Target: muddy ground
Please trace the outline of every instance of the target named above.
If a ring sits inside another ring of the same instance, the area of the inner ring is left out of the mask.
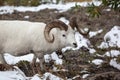
[[[86,27],[90,29],[91,31],[95,31],[98,30],[103,29],[103,32],[94,37],[90,38],[89,37],[88,35],[85,35],[85,37],[89,38],[89,39],[91,43],[94,47],[95,48],[99,45],[102,40],[103,42],[103,38],[105,34],[106,33],[115,25],[116,25],[120,26],[120,13],[118,12],[112,11],[108,11],[102,10],[102,15],[98,18],[93,18],[89,17],[87,13],[86,12],[86,8],[83,8],[81,7],[77,9],[72,9],[65,12],[60,13],[55,9],[45,9],[38,12],[28,12],[30,11],[23,13],[25,12],[18,12],[16,11],[12,14],[8,14],[0,15],[0,20],[26,20],[38,22],[43,22],[47,23],[51,21],[51,20],[58,19],[61,17],[64,17],[69,20],[72,16],[76,16],[77,18],[77,20],[76,20],[79,27],[80,28],[84,29]],[[55,72],[50,70],[50,63],[48,66],[46,63],[46,71],[52,72],[52,73],[61,77],[65,79],[65,77],[70,78],[72,78],[78,75],[80,76],[75,78],[72,80],[120,80],[120,71],[114,68],[109,65],[109,58],[105,57],[104,58],[102,57],[103,60],[105,61],[101,66],[97,66],[89,62],[90,60],[95,59],[100,59],[102,58],[89,53],[88,49],[84,47],[81,48],[81,49],[74,51],[68,51],[64,53],[62,59],[63,57],[64,62],[62,66],[56,66],[61,69],[66,69],[69,71],[61,71]],[[32,72],[32,73],[27,72],[26,69],[23,68],[23,66],[18,65],[26,74],[27,76],[31,76],[35,74],[35,73]],[[83,79],[82,78],[82,76],[85,74],[90,74],[87,78]],[[102,52],[103,54],[108,50],[102,51],[98,49],[98,52],[100,53]],[[29,16],[29,18],[25,18],[25,16]],[[36,69],[35,65],[34,68]],[[52,65],[52,62],[51,63]]]

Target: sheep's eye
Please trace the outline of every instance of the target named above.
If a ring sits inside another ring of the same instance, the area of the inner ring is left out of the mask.
[[[64,34],[61,36],[66,37],[66,35]]]

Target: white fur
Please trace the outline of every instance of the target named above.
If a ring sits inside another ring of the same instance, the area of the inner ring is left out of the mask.
[[[46,25],[45,23],[39,22],[20,21],[16,21],[2,20],[0,22],[0,52],[1,56],[0,57],[0,61],[4,62],[3,58],[3,54],[5,53],[9,53],[16,56],[22,55],[26,55],[25,54],[30,52],[30,50],[31,50],[35,51],[35,55],[40,58],[41,57],[43,57],[43,54],[48,53],[50,53],[54,51],[62,48],[66,46],[74,46],[73,43],[76,43],[74,34],[75,32],[69,27],[68,31],[62,31],[56,28],[52,29],[50,33],[50,34],[54,34],[55,38],[55,41],[52,43],[47,42],[44,36],[44,29]],[[64,34],[67,36],[65,37],[61,36]]]

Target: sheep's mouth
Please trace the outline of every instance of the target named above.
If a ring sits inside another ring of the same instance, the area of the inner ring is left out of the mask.
[[[76,48],[78,45],[75,43],[73,43],[73,47]]]
[[[74,46],[74,48],[77,48],[77,46]]]

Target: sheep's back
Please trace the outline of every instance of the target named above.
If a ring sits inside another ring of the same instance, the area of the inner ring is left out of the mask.
[[[18,52],[23,53],[21,52],[26,52],[30,49],[28,48],[31,48],[31,43],[32,43],[31,41],[31,37],[29,36],[36,35],[37,33],[37,31],[35,30],[39,30],[36,28],[39,28],[39,24],[41,23],[34,23],[26,21],[0,21],[0,50],[4,52],[9,52],[14,53]]]

